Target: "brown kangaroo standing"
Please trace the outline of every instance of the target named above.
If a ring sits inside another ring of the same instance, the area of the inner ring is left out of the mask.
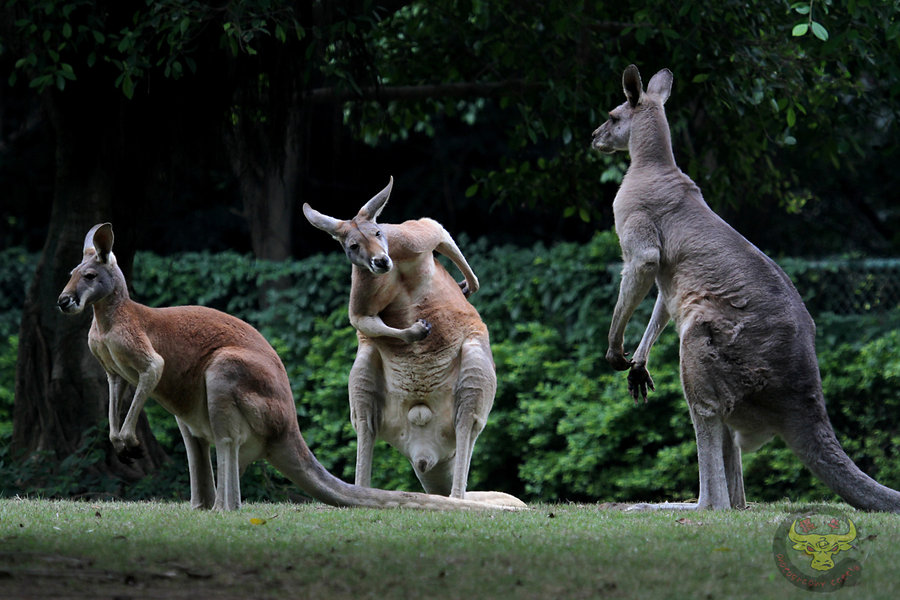
[[[663,106],[672,89],[673,74],[665,68],[652,77],[644,93],[638,69],[632,64],[623,73],[626,102],[610,111],[608,120],[594,132],[592,146],[602,152],[629,151],[632,160],[612,206],[625,264],[609,335],[608,361],[616,370],[628,370],[629,393],[636,399],[654,388],[646,365],[651,346],[669,320],[674,318],[680,339],[681,381],[696,433],[700,479],[698,504],[662,504],[666,508],[743,508],[745,504],[740,451],[753,451],[779,434],[805,465],[848,503],[860,509],[900,512],[900,493],[879,484],[861,472],[841,448],[826,413],[814,345],[815,325],[785,272],[714,213],[705,202],[698,187],[675,164],[668,125]],[[652,316],[632,360],[627,360],[623,345],[625,325],[655,282],[658,294]]]
[[[90,349],[108,374],[110,397],[110,438],[120,456],[139,451],[135,428],[137,419],[149,395],[175,416],[186,447],[189,466],[192,507],[231,510],[241,507],[240,475],[248,464],[264,458],[310,496],[331,505],[366,507],[408,507],[430,509],[490,509],[488,502],[505,505],[510,498],[521,508],[522,502],[505,495],[479,498],[482,502],[415,493],[378,490],[347,484],[326,471],[305,444],[296,419],[296,410],[287,374],[276,352],[258,331],[245,322],[216,310],[199,306],[151,308],[130,300],[124,277],[113,253],[113,230],[109,223],[95,225],[86,236],[82,262],[75,268],[57,303],[64,313],[77,314],[92,305],[93,320],[89,335]],[[127,382],[136,388],[121,429],[118,422],[119,406],[127,400]],[[210,459],[210,444],[216,445],[216,483]]]
[[[336,238],[352,263],[349,319],[358,332],[358,351],[349,378],[351,420],[358,435],[356,485],[370,484],[373,443],[382,438],[407,457],[426,492],[467,498],[466,486],[475,440],[485,425],[494,400],[496,377],[486,325],[466,297],[479,289],[479,281],[449,233],[435,220],[426,218],[397,224],[380,224],[375,221],[389,199],[393,181],[392,177],[386,188],[369,200],[352,220],[339,220],[322,214],[304,204],[304,213],[311,224]],[[445,254],[459,269],[466,280],[457,284],[433,253]],[[468,496],[488,492],[468,492]]]

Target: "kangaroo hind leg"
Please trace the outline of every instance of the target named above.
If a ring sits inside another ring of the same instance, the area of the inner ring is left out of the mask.
[[[460,355],[460,366],[459,377],[454,390],[454,402],[456,449],[453,471],[451,497],[464,498],[474,445],[477,438],[483,429],[493,404],[496,388],[496,374],[488,340],[480,336],[474,336],[463,343]]]
[[[723,449],[723,462],[725,469],[726,484],[728,490],[730,506],[734,508],[742,509],[746,507],[746,499],[744,489],[742,470],[741,446],[737,435],[728,425],[724,425],[722,445]]]
[[[245,415],[261,414],[260,407],[271,403],[259,393],[260,384],[254,377],[255,365],[247,364],[238,356],[222,353],[214,359],[206,373],[207,403],[209,423],[216,452],[216,493],[214,510],[236,510],[241,507],[240,476],[244,466],[256,458],[261,451],[262,443],[255,438],[252,428]]]
[[[696,435],[700,485],[698,508],[726,509],[738,502],[743,508],[744,500],[740,450],[734,433],[724,422],[725,413],[736,404],[735,394],[724,372],[718,368],[723,359],[718,356],[714,338],[710,336],[703,324],[688,328],[682,335],[681,352],[681,376],[683,389],[690,412]]]
[[[385,400],[383,366],[381,357],[373,345],[366,343],[360,343],[349,377],[349,394],[351,422],[357,434],[357,443],[355,484],[364,487],[370,487],[374,446],[382,413],[382,408]]]
[[[175,417],[185,445],[189,469],[191,496],[191,507],[195,509],[212,509],[216,498],[216,491],[210,456],[210,447],[207,441],[194,435],[189,428],[181,419]]]

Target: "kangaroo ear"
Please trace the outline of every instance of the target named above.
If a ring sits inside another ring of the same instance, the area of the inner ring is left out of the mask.
[[[358,216],[368,220],[374,221],[380,215],[390,196],[392,189],[393,181],[393,177],[391,176],[387,185],[384,189],[366,203],[359,211]]]
[[[673,73],[667,68],[661,70],[654,75],[648,84],[647,93],[655,96],[661,104],[664,104],[670,95],[673,83]]]
[[[623,87],[627,100],[632,107],[635,107],[638,103],[642,94],[642,84],[640,75],[637,67],[632,64],[627,67],[623,74]]]
[[[338,231],[343,221],[323,214],[311,208],[308,203],[304,203],[303,208],[303,212],[308,221],[315,227],[331,235],[336,238],[339,237]]]
[[[108,263],[112,252],[114,237],[111,223],[98,224],[91,228],[85,238],[84,247],[85,252],[90,249],[94,250],[101,262]]]

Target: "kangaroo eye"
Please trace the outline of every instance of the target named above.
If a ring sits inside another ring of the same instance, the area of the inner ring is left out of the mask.
[[[87,272],[82,276],[86,279],[90,281],[96,279],[97,275],[95,272]]]
[[[377,230],[375,233],[375,237],[381,237],[381,233],[380,230]]]
[[[350,245],[349,248],[351,251],[355,252],[359,250],[359,244],[355,243],[354,243]]]

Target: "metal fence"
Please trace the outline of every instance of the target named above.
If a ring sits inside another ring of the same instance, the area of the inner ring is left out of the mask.
[[[861,259],[829,259],[825,260],[779,259],[779,263],[790,276],[812,314],[832,313],[842,315],[872,314],[883,313],[900,309],[900,258],[865,258]],[[18,314],[24,301],[26,287],[37,258],[21,251],[14,253],[7,252],[5,268],[0,271],[0,313],[14,312]],[[608,270],[614,281],[618,280],[622,264],[610,264]]]
[[[830,313],[847,315],[889,312],[900,307],[900,259],[834,259],[813,261],[793,259],[778,261],[791,277],[812,314]]]
[[[776,260],[793,281],[809,311],[814,317],[824,313],[847,315],[879,314],[900,309],[900,258],[831,259],[815,260],[788,258]],[[618,285],[622,268],[621,262],[607,266],[613,282]]]

